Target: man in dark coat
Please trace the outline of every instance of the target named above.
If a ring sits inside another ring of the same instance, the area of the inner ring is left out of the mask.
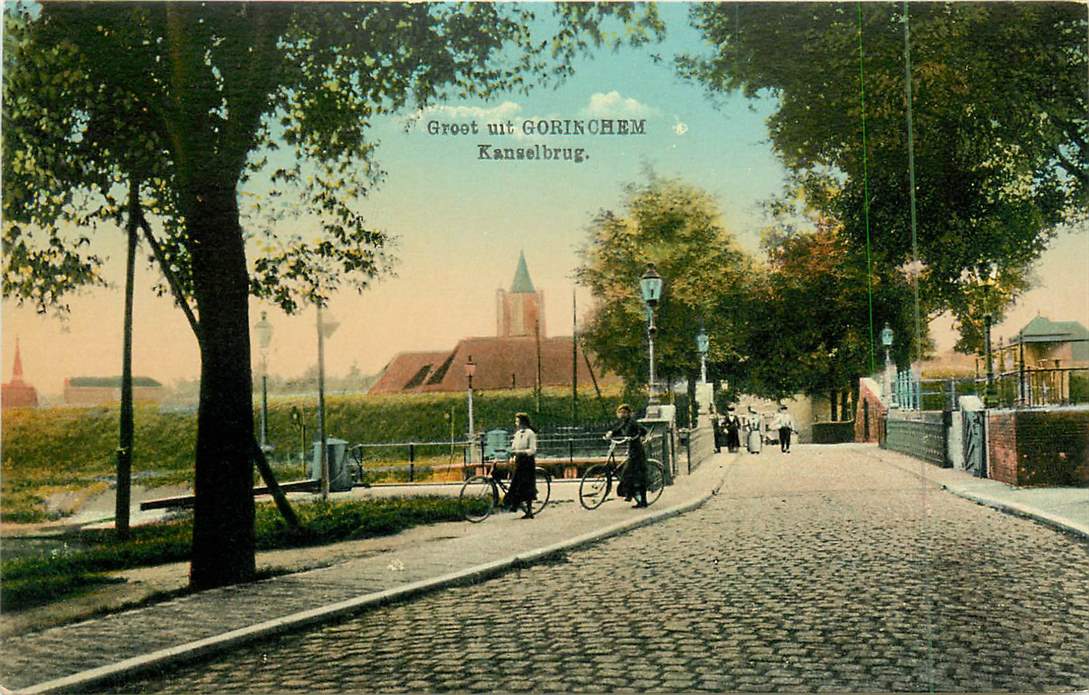
[[[646,497],[647,493],[646,458],[642,438],[649,432],[632,419],[632,412],[630,406],[623,404],[617,408],[617,414],[621,421],[606,435],[611,438],[628,437],[628,462],[624,470],[617,493],[624,495],[625,501],[638,500],[632,508],[643,508],[648,506]]]

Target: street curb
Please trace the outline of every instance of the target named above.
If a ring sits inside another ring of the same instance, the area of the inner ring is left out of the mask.
[[[878,457],[879,460],[922,479],[933,483],[953,495],[996,510],[1008,514],[1032,520],[1082,539],[1089,540],[1089,527],[1061,516],[1048,513],[1020,503],[1001,501],[989,496],[969,491],[954,484],[946,483],[924,475],[910,468]]]
[[[1061,516],[1051,514],[1014,502],[1004,502],[943,483],[939,483],[943,489],[957,496],[1011,515],[1030,519],[1064,532],[1089,541],[1089,527],[1078,523]]]
[[[725,480],[724,474],[720,474],[718,482],[712,490],[691,501],[673,506],[629,521],[624,521],[563,541],[437,577],[423,580],[271,620],[206,638],[69,675],[16,690],[28,694],[67,692],[112,683],[157,669],[204,657],[248,643],[347,617],[359,612],[453,586],[472,584],[498,576],[512,569],[520,569],[549,560],[565,551],[573,550],[698,509],[719,491]]]

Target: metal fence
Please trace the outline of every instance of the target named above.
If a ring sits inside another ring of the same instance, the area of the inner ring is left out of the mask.
[[[886,417],[884,424],[883,446],[888,449],[913,456],[943,466],[947,466],[946,445],[947,429],[943,423],[942,412],[922,412],[906,417]]]
[[[992,405],[1007,407],[1034,407],[1056,405],[1072,405],[1089,403],[1089,368],[1083,367],[1053,368],[1027,367],[994,374]],[[966,395],[976,395],[983,399],[988,390],[986,376],[940,379],[914,379],[909,372],[901,372],[895,384],[894,401],[900,410],[958,410],[958,397]]]
[[[481,465],[498,463],[501,469],[511,460],[506,449],[513,434],[510,430],[496,429],[481,433],[473,440],[455,440],[439,442],[403,442],[349,443],[347,449],[360,452],[369,482],[410,483],[459,482]],[[615,423],[588,423],[583,425],[542,430],[538,434],[537,464],[551,469],[554,476],[563,477],[565,473],[581,473],[587,466],[606,460],[610,443],[603,437]],[[290,478],[308,478],[316,445],[276,461],[277,472]],[[674,471],[672,433],[650,435],[645,442],[647,456],[660,459]],[[493,440],[506,442],[502,447],[489,446],[489,432]],[[618,452],[618,457],[622,459],[626,452]]]

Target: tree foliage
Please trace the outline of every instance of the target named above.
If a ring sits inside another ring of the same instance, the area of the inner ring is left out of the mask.
[[[653,39],[662,29],[653,6],[557,4],[546,21],[536,7],[483,3],[141,3],[73,2],[5,6],[4,124],[3,132],[4,294],[46,308],[61,307],[72,291],[100,280],[101,258],[93,252],[94,225],[124,218],[126,183],[135,182],[141,195],[135,214],[149,213],[164,223],[164,258],[198,312],[202,370],[196,465],[192,585],[201,588],[248,579],[253,573],[253,510],[250,460],[253,444],[248,299],[251,294],[277,302],[288,312],[325,298],[342,286],[361,290],[390,267],[389,237],[365,223],[358,202],[382,177],[367,130],[376,116],[449,98],[484,98],[566,76],[572,58],[586,48]],[[613,33],[602,23],[615,15],[620,29]]]
[[[1028,271],[1060,226],[1084,219],[1089,199],[1089,105],[1085,89],[1087,24],[1084,6],[1073,3],[913,3],[910,8],[911,65],[919,256],[926,267],[920,280],[923,315],[950,310],[965,324],[963,347],[973,346],[972,317],[981,307],[969,303],[964,270],[996,263],[1009,299],[1028,286]],[[709,54],[680,56],[679,70],[715,94],[738,91],[749,97],[771,95],[778,107],[767,123],[773,147],[813,205],[843,225],[842,235],[856,249],[863,249],[869,232],[875,266],[884,274],[911,259],[912,237],[909,191],[903,4],[720,3],[695,6],[691,21],[715,49]],[[867,150],[862,145],[863,102]],[[869,226],[865,216],[868,191]]]
[[[785,231],[780,225],[766,229],[763,240],[769,267],[751,286],[748,305],[746,390],[770,398],[783,398],[797,393],[816,394],[850,387],[860,375],[870,374],[883,363],[883,354],[871,351],[871,302],[875,337],[887,322],[899,338],[894,355],[903,363],[910,344],[912,317],[910,301],[911,291],[904,277],[895,273],[885,278],[875,273],[869,279],[865,254],[855,252],[837,224],[818,215],[812,228]]]
[[[602,210],[591,223],[589,239],[580,250],[581,262],[576,274],[580,284],[589,287],[598,303],[585,333],[588,344],[610,370],[620,374],[629,385],[647,383],[649,376],[646,336],[647,317],[638,282],[648,263],[654,263],[664,280],[662,297],[656,315],[656,368],[659,378],[693,377],[699,373],[700,358],[694,340],[702,324],[711,338],[708,362],[717,366],[717,378],[731,378],[740,364],[746,288],[754,269],[753,263],[724,224],[714,201],[707,193],[683,181],[649,174],[646,182],[629,184],[621,211]]]

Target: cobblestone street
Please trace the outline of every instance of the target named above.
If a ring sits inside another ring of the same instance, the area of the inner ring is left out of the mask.
[[[1089,544],[1046,527],[956,498],[879,459],[872,448],[802,446],[789,456],[770,451],[729,464],[722,492],[698,510],[567,555],[562,559],[468,587],[454,588],[373,611],[341,623],[255,645],[145,681],[119,687],[124,692],[446,691],[779,690],[1039,691],[1089,689]]]

